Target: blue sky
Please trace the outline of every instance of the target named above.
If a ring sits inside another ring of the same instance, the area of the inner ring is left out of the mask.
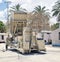
[[[7,14],[6,16],[7,12],[6,9],[7,11],[7,4],[4,2],[7,0],[1,0],[0,3],[0,13],[1,17],[0,15],[0,20],[4,22],[5,23],[7,18]]]
[[[2,2],[0,4],[0,11],[2,11],[6,9],[7,8],[7,4],[4,2],[7,0],[2,0]]]
[[[0,3],[0,11],[4,10],[6,8],[6,4],[2,1],[2,3]]]
[[[11,6],[16,5],[18,3],[21,4],[22,7],[27,9],[28,11],[32,11],[34,7],[36,7],[37,5],[46,6],[46,9],[49,9],[50,11],[51,12],[53,4],[54,5],[54,4],[57,0],[0,0],[0,14],[1,16],[0,16],[0,20],[2,20],[3,22],[6,22],[7,4],[6,3],[4,3],[4,1],[11,1],[12,3],[9,5],[10,8]],[[56,23],[56,19],[54,17],[50,19],[50,22],[51,24]],[[55,22],[53,20],[55,20]],[[17,3],[16,2],[17,2]]]

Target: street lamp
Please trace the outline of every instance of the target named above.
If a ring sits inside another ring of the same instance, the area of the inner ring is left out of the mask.
[[[9,3],[11,3],[11,1],[5,1],[3,2],[7,4],[7,17],[8,27],[8,31],[9,33],[9,13],[8,9],[9,7]],[[9,35],[10,34],[8,34],[8,35]]]

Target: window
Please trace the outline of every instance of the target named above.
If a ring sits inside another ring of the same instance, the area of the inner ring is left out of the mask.
[[[60,31],[59,33],[59,41],[60,39]]]
[[[2,34],[1,39],[4,40],[4,35],[3,36]]]

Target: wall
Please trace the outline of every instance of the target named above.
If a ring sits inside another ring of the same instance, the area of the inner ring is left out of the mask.
[[[52,41],[52,45],[55,46],[60,46],[59,34],[60,30],[59,28],[53,31],[52,32],[51,37]]]
[[[3,42],[5,42],[7,37],[7,33],[0,33],[0,43]],[[5,39],[2,39],[2,35],[4,38]]]

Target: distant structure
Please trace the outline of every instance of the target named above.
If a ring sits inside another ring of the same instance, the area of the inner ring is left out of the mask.
[[[53,31],[52,31],[51,35],[52,43],[53,46],[60,46],[60,28],[57,29]]]
[[[46,44],[51,44],[52,43],[51,36],[51,32],[53,31],[41,31],[42,34],[43,32],[43,38]]]
[[[59,23],[59,28],[53,31],[52,31],[51,35],[52,43],[53,46],[60,46],[60,14],[59,12],[57,19],[57,23]]]
[[[7,33],[0,33],[0,43],[2,43],[6,42],[6,39],[8,35]]]

